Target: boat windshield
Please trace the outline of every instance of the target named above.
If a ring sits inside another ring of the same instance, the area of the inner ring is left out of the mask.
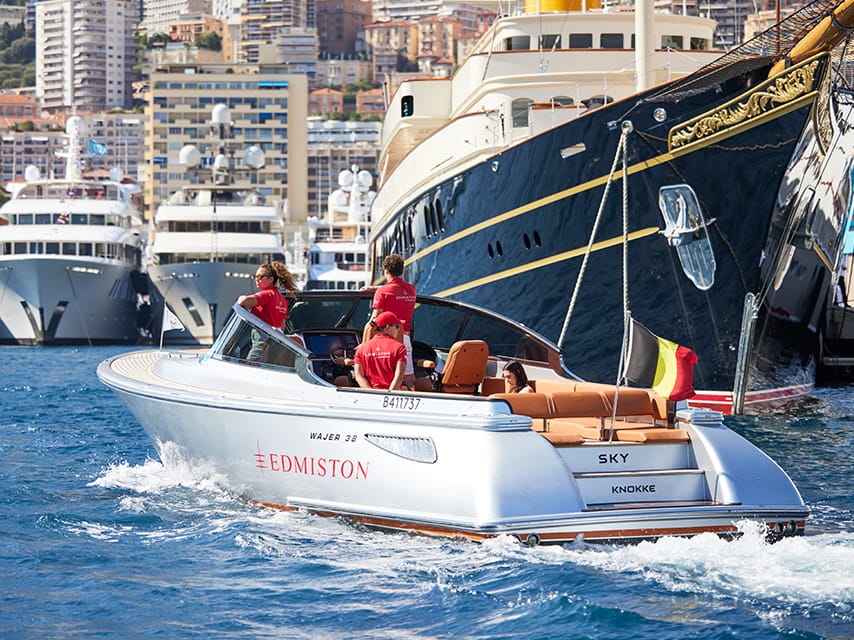
[[[234,313],[212,347],[210,353],[213,358],[261,367],[296,372],[307,381],[318,383],[317,379],[308,374],[307,360],[310,354],[302,345],[263,322],[236,304],[233,308]]]
[[[490,355],[545,363],[554,362],[558,351],[545,338],[502,316],[473,307],[441,299],[419,296],[413,316],[412,329],[413,341],[426,344],[438,351],[447,352],[456,341],[478,339],[487,342]],[[347,293],[304,292],[291,304],[287,324],[287,333],[293,333],[313,329],[347,329],[361,332],[371,314],[372,291]]]

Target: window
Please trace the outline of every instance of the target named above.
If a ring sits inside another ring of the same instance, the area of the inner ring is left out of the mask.
[[[624,36],[620,33],[604,33],[600,35],[600,48],[607,49],[622,49],[624,46]]]
[[[561,45],[561,38],[560,34],[544,34],[539,36],[539,47],[544,50],[558,49]]]
[[[505,38],[504,43],[503,50],[507,51],[522,50],[530,50],[530,36],[513,36],[515,37]]]
[[[708,39],[702,38],[690,37],[690,50],[700,50],[704,51],[709,49],[709,43]]]
[[[569,48],[574,49],[593,49],[593,37],[591,33],[583,33],[577,34],[570,34],[569,39]]]
[[[683,49],[683,37],[675,35],[662,35],[662,41],[661,48],[664,49],[670,48],[673,49]]]
[[[511,109],[512,117],[512,126],[515,128],[528,126],[528,117],[529,107],[533,101],[528,98],[518,98],[513,100]]]
[[[414,99],[412,95],[408,95],[401,98],[401,116],[403,118],[412,116],[414,113]]]

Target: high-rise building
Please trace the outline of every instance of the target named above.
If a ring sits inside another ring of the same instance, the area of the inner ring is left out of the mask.
[[[69,0],[48,0],[36,3],[36,97],[43,109],[53,113],[64,111],[98,112],[117,107],[130,107],[132,100],[131,82],[133,66],[136,62],[136,42],[133,34],[138,21],[138,4],[129,0],[91,0],[84,2]]]
[[[416,22],[422,19],[433,17],[450,17],[460,19],[464,32],[477,31],[481,14],[491,12],[482,8],[467,5],[463,2],[450,2],[443,0],[426,1],[422,0],[373,0],[373,18],[374,22],[393,21],[412,21]]]
[[[266,47],[278,47],[283,34],[315,29],[316,24],[315,9],[315,0],[244,0],[241,6],[241,29],[240,62],[254,64],[263,59],[262,50]]]
[[[324,58],[337,58],[352,57],[356,54],[365,50],[363,33],[365,25],[372,22],[372,5],[370,0],[317,0],[317,27],[320,55]]]
[[[178,19],[181,15],[189,13],[204,14],[210,15],[212,11],[211,0],[142,0],[142,20],[139,30],[149,35],[168,33],[170,23]]]
[[[286,74],[284,65],[176,65],[151,72],[147,111],[145,203],[147,215],[151,215],[159,203],[188,182],[193,176],[179,162],[180,151],[185,145],[193,144],[202,152],[203,163],[210,164],[217,154],[216,139],[211,136],[211,117],[214,104],[223,103],[229,108],[232,120],[227,150],[238,158],[245,148],[256,145],[265,151],[266,165],[259,173],[239,178],[272,200],[287,202],[288,223],[300,224],[306,221],[306,135],[308,82],[305,75]]]

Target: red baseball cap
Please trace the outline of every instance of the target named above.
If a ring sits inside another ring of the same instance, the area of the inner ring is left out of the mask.
[[[382,328],[391,325],[400,325],[402,324],[398,317],[392,312],[388,311],[384,311],[375,318],[374,322],[377,328]]]

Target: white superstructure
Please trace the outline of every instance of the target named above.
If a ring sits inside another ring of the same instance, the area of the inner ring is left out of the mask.
[[[370,207],[376,192],[371,190],[373,179],[370,173],[353,165],[350,169],[341,171],[338,179],[339,187],[329,195],[326,215],[320,218],[314,217],[309,218],[308,280],[306,290],[357,290],[371,284],[368,240],[370,229]]]
[[[150,232],[146,258],[148,276],[160,299],[171,308],[186,328],[186,332],[171,332],[170,340],[210,345],[228,317],[230,308],[239,295],[252,293],[255,289],[252,278],[259,264],[273,260],[285,261],[283,215],[280,203],[267,201],[263,195],[248,187],[234,184],[235,174],[256,171],[265,165],[265,153],[255,145],[244,150],[242,166],[235,166],[222,138],[218,155],[206,167],[198,170],[206,178],[206,182],[186,184],[158,207]],[[181,163],[194,171],[203,160],[197,147],[187,146],[181,152]],[[224,104],[214,106],[213,121],[223,134],[230,122],[230,113]]]
[[[43,178],[35,166],[27,167],[25,184],[13,186],[13,198],[0,209],[0,342],[18,344],[120,343],[137,341],[137,293],[133,279],[139,268],[142,218],[130,199],[139,187],[123,183],[120,169],[111,170],[109,180],[84,178],[81,161],[85,129],[82,118],[72,117],[67,121],[68,147],[66,154],[66,175],[62,178]]]

